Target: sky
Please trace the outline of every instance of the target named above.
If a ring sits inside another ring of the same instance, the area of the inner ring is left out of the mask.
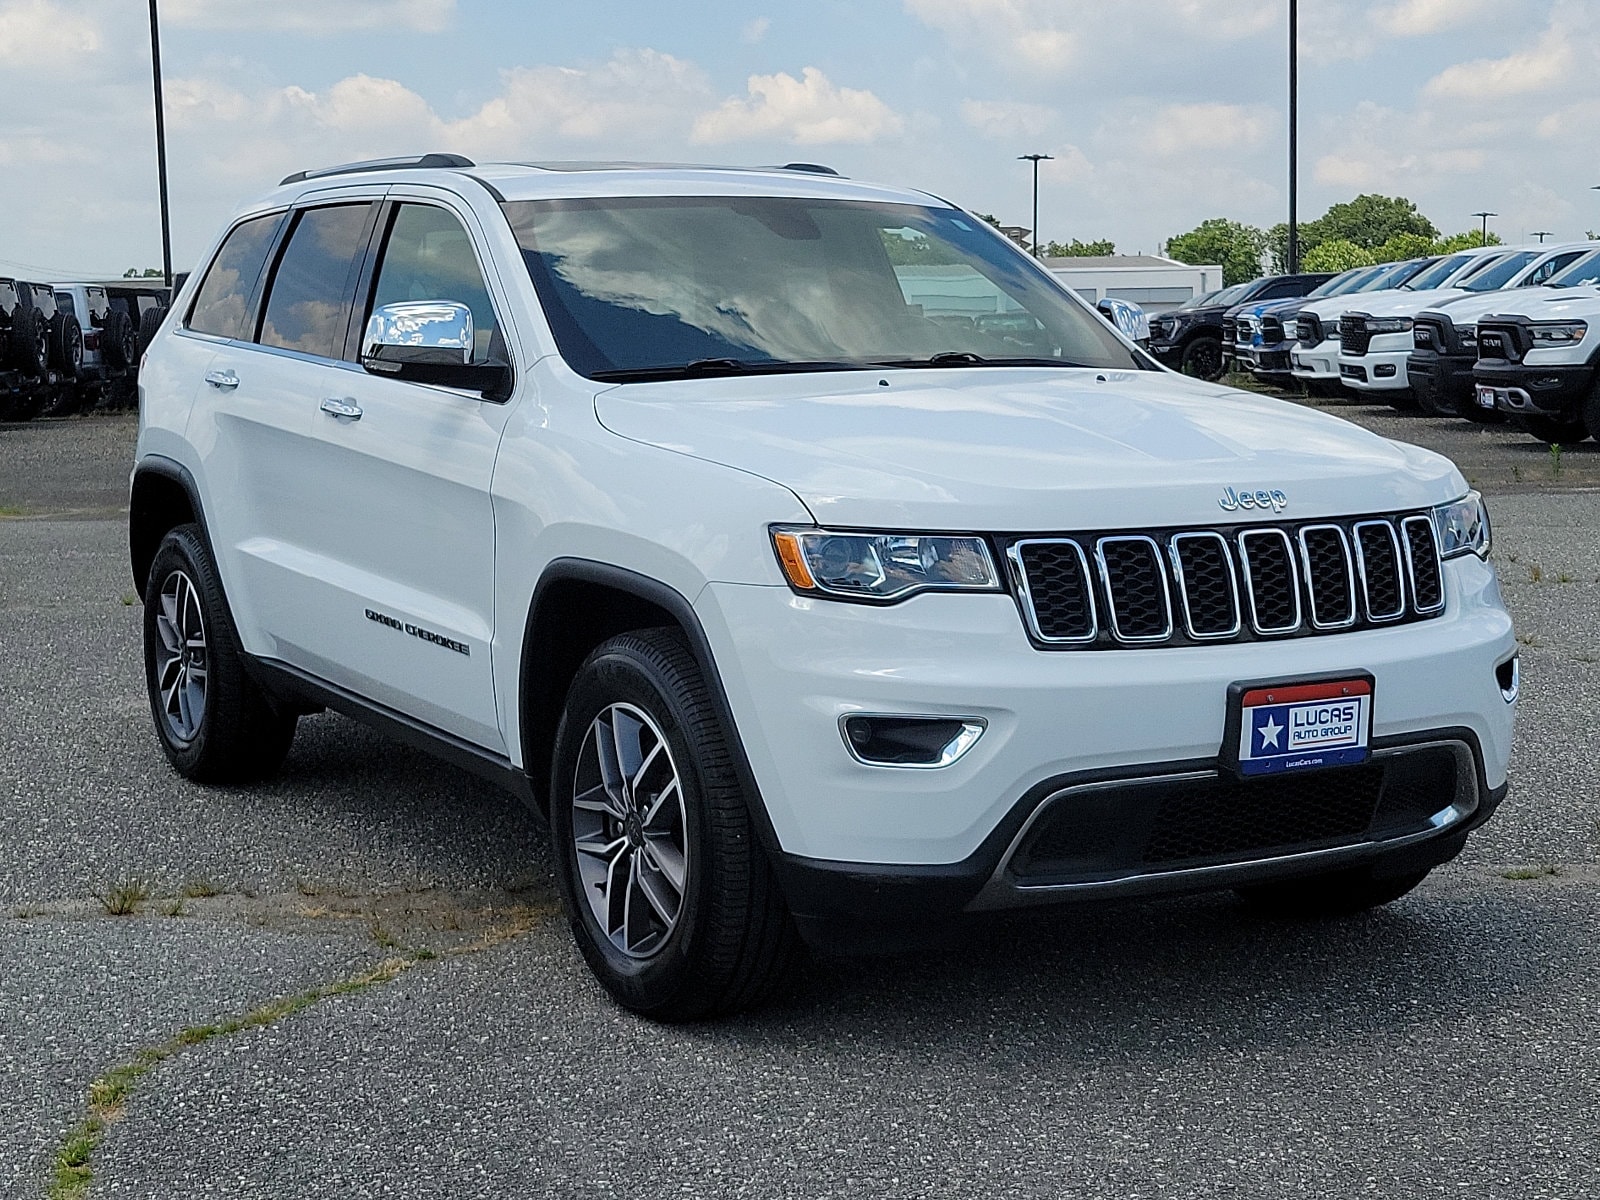
[[[192,267],[237,206],[292,171],[382,155],[450,151],[481,161],[592,158],[742,164],[820,161],[854,177],[911,186],[1021,226],[1032,225],[1031,167],[1016,156],[1041,152],[1039,232],[1044,240],[1112,238],[1121,252],[1155,252],[1167,238],[1218,215],[1266,227],[1287,217],[1287,0],[690,0],[537,0],[160,0],[175,269]],[[1600,0],[1301,0],[1301,217],[1368,190],[1410,197],[1446,233],[1477,226],[1475,210],[1498,212],[1490,227],[1512,242],[1544,229],[1565,240],[1599,227]],[[111,274],[161,263],[147,4],[137,0],[0,0],[0,272],[47,280]]]

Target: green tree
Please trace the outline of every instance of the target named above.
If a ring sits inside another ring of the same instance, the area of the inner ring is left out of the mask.
[[[1323,216],[1302,226],[1302,242],[1311,248],[1325,241],[1341,239],[1373,252],[1398,235],[1412,234],[1431,239],[1439,237],[1439,230],[1417,210],[1415,203],[1402,197],[1388,197],[1376,194],[1363,194],[1348,202],[1332,205]]]
[[[141,269],[134,267],[129,267],[123,274],[123,278],[164,278],[163,270],[156,268],[147,268]]]
[[[1425,256],[1433,253],[1434,242],[1432,238],[1414,233],[1404,233],[1393,236],[1373,251],[1374,261],[1381,263],[1396,262]]]
[[[1052,241],[1046,244],[1044,251],[1045,257],[1075,257],[1110,256],[1116,254],[1115,243],[1108,239],[1086,242],[1074,239],[1067,243]]]
[[[1171,238],[1166,245],[1167,256],[1190,265],[1222,265],[1225,287],[1260,277],[1262,256],[1267,248],[1267,234],[1259,228],[1222,218],[1211,218],[1193,230]]]
[[[1372,265],[1375,260],[1371,252],[1345,239],[1331,239],[1319,243],[1304,255],[1301,261],[1301,269],[1307,272],[1340,272],[1358,267]]]
[[[1487,244],[1483,241],[1482,230],[1468,230],[1437,240],[1431,251],[1436,254],[1447,254],[1465,249],[1476,248],[1485,244],[1492,245],[1503,244],[1500,236],[1492,231],[1488,234]]]

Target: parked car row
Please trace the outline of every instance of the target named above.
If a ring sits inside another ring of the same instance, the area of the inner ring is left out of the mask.
[[[165,316],[170,297],[164,286],[139,283],[68,282],[44,284],[0,276],[0,420],[21,421],[40,416],[58,417],[95,407],[119,408],[134,406],[137,397],[136,378],[140,358]]]

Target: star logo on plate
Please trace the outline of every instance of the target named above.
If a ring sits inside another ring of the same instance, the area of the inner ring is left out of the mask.
[[[1285,727],[1277,724],[1273,716],[1269,713],[1266,722],[1259,726],[1257,731],[1261,738],[1263,751],[1269,747],[1276,749],[1280,748],[1278,739]]]

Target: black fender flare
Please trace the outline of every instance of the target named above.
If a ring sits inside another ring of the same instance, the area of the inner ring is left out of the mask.
[[[164,455],[150,454],[137,461],[130,483],[129,536],[130,567],[138,593],[142,599],[149,564],[159,540],[149,546],[142,543],[141,509],[138,502],[140,480],[152,476],[177,484],[186,494],[189,506],[208,550],[212,550],[207,522],[198,486],[193,474],[181,463]],[[141,572],[141,556],[146,571]]]

